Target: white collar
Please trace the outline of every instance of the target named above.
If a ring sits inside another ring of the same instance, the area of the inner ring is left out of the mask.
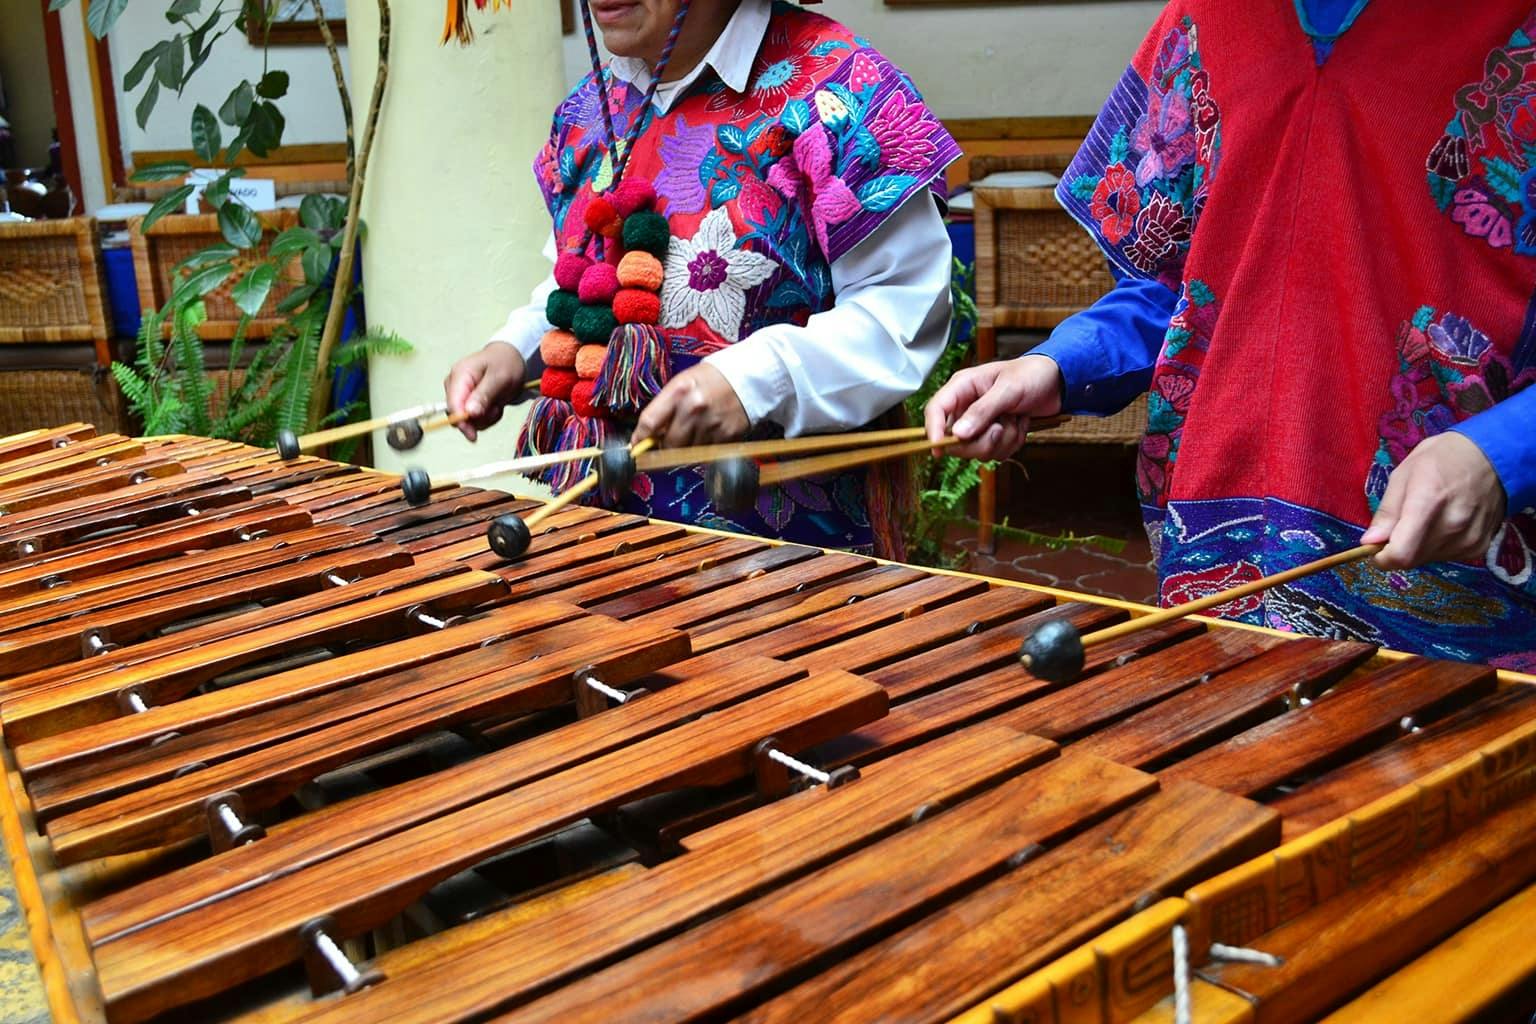
[[[657,104],[663,113],[670,107],[672,102],[697,80],[706,67],[711,68],[726,86],[736,93],[744,92],[749,84],[753,66],[766,34],[772,11],[772,0],[743,0],[713,45],[696,66],[680,80],[664,83],[658,91]],[[639,58],[615,56],[610,61],[610,68],[616,77],[639,89],[649,88],[652,73],[645,61]]]

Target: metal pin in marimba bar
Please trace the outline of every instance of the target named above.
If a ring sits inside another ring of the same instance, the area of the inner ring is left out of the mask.
[[[88,629],[81,634],[81,644],[82,656],[87,658],[101,655],[117,649],[117,645],[110,642],[110,634],[106,629],[98,627]]]
[[[137,689],[131,689],[123,692],[120,698],[121,704],[130,712],[136,714],[143,714],[149,710],[149,706]]]
[[[858,768],[850,765],[841,766],[829,772],[822,770],[783,751],[776,737],[770,737],[759,742],[753,750],[754,772],[759,794],[772,798],[787,794],[792,788],[791,773],[813,785],[819,785],[829,789],[835,789],[859,778]]]
[[[439,618],[432,614],[427,605],[414,605],[406,610],[405,617],[409,620],[435,630],[442,630],[463,621],[463,616],[452,616],[447,619]]]
[[[301,929],[300,936],[305,951],[304,960],[311,987],[317,996],[341,989],[349,995],[383,980],[383,973],[372,967],[360,969],[347,955],[331,934],[335,929],[334,919],[327,916],[310,921]]]
[[[578,716],[584,718],[609,709],[611,703],[622,705],[646,693],[644,689],[625,691],[608,685],[596,676],[594,667],[589,666],[579,670],[573,675],[574,695]]]
[[[262,826],[243,820],[244,803],[237,792],[225,792],[209,798],[204,805],[209,838],[215,852],[223,852],[255,841],[266,836]]]

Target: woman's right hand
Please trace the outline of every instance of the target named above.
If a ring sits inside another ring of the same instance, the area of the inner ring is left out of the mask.
[[[959,371],[930,399],[924,416],[929,439],[936,443],[950,432],[962,440],[960,444],[948,449],[946,453],[987,461],[1007,458],[1023,446],[1031,418],[1055,415],[1061,411],[1061,374],[1056,362],[1048,357],[1027,355],[1017,359],[998,361]]]
[[[444,382],[444,390],[450,414],[467,413],[469,418],[457,425],[460,432],[471,441],[476,440],[478,431],[490,427],[499,421],[506,405],[516,399],[522,389],[526,368],[523,358],[513,346],[502,342],[491,342],[478,352],[461,359],[454,364]]]

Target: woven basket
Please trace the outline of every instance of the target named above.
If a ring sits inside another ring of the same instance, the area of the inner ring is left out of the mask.
[[[1092,238],[1060,208],[1051,189],[981,188],[975,190],[977,253],[976,275],[978,306],[984,324],[996,328],[1052,328],[1071,315],[1089,306],[1115,286],[1104,256]]]
[[[82,217],[51,221],[0,223],[0,343],[59,342],[92,342],[95,346],[98,360],[103,366],[110,360],[108,322],[94,220]]]
[[[1083,444],[1108,445],[1136,445],[1145,433],[1147,422],[1147,399],[1144,394],[1135,403],[1118,413],[1107,417],[1074,416],[1058,427],[1030,437],[1030,445],[1060,445]]]
[[[223,242],[215,215],[171,215],[154,222],[147,234],[140,230],[140,217],[129,221],[136,276],[143,310],[162,309],[172,290],[171,270],[180,262],[203,248]],[[264,257],[273,236],[299,222],[297,212],[289,209],[258,214],[265,233],[256,251],[239,254],[234,261],[236,270],[222,286],[204,297],[208,318],[198,332],[205,339],[232,339],[242,314],[229,295],[233,287],[246,272]],[[254,339],[268,337],[284,320],[275,307],[304,280],[297,261],[293,261],[274,285],[263,308],[248,326],[247,336]]]
[[[76,422],[92,423],[102,433],[135,433],[129,423],[121,393],[108,372],[99,368],[18,370],[0,371],[0,435]]]

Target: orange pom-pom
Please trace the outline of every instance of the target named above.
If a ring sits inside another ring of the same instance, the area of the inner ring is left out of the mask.
[[[576,375],[583,380],[591,380],[597,376],[602,366],[606,353],[607,345],[587,344],[582,346],[577,350],[574,366]]]
[[[664,270],[661,261],[655,256],[647,252],[636,250],[625,253],[618,266],[617,275],[619,284],[625,288],[636,288],[654,292],[660,290],[662,284]]]
[[[627,288],[618,292],[613,301],[613,309],[615,317],[621,324],[658,324],[661,311],[660,297],[656,292],[632,288]]]
[[[594,384],[593,380],[580,380],[572,390],[571,401],[577,415],[590,418],[600,415],[592,403]]]
[[[551,330],[544,334],[540,342],[540,354],[546,367],[569,368],[574,366],[578,349],[580,344],[572,332],[562,330]]]
[[[598,234],[611,238],[616,238],[622,233],[623,219],[619,216],[610,202],[605,197],[596,197],[588,204],[583,212],[584,222],[589,229]]]

